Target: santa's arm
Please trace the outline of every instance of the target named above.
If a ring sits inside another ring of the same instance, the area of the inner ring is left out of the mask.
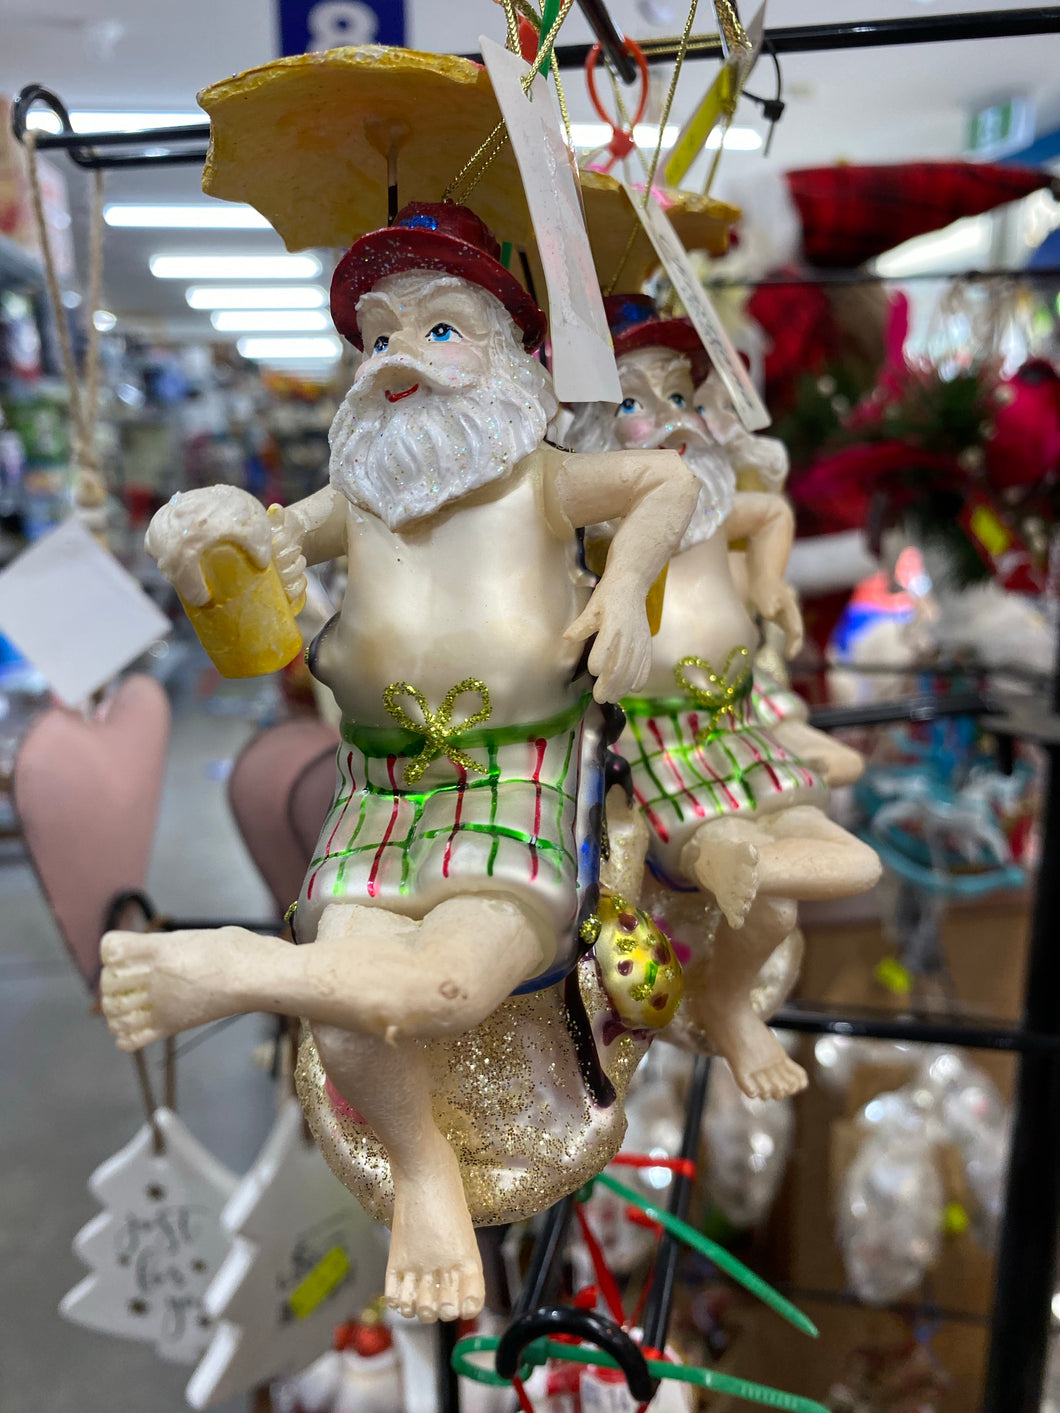
[[[329,485],[289,507],[271,506],[268,512],[273,529],[272,540],[272,554],[290,601],[297,604],[306,588],[305,566],[328,561],[346,553],[346,499],[337,489]]]
[[[584,612],[567,630],[568,639],[579,640],[597,634],[588,665],[597,680],[593,693],[599,701],[616,701],[643,684],[651,664],[651,639],[645,609],[647,591],[677,549],[697,502],[698,484],[677,453],[670,451],[630,451],[594,454],[568,454],[558,458],[547,481],[549,518],[568,526],[581,527],[613,519],[622,520],[609,550],[605,571]]]
[[[188,605],[205,606],[210,596],[201,565],[205,552],[218,545],[230,542],[242,549],[257,568],[264,570],[271,560],[275,563],[291,604],[300,604],[306,589],[304,566],[345,552],[344,521],[340,494],[328,487],[290,508],[271,507],[269,511],[249,493],[233,486],[211,486],[177,494],[153,516],[145,538],[145,547]]]
[[[738,492],[734,499],[733,509],[724,526],[729,542],[745,538],[749,598],[764,619],[778,622],[785,631],[787,656],[793,656],[801,649],[803,634],[801,616],[794,592],[784,579],[794,537],[794,515],[788,503],[781,496],[754,492]]]

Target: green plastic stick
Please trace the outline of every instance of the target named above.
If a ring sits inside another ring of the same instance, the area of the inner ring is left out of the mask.
[[[539,33],[539,43],[548,35],[559,13],[560,7],[560,0],[544,0]],[[542,61],[541,72],[547,75],[551,59],[551,48]]]
[[[770,1285],[722,1247],[697,1231],[690,1225],[644,1199],[637,1192],[614,1179],[608,1172],[602,1172],[596,1179],[626,1201],[639,1208],[679,1240],[697,1250],[782,1317],[804,1333],[814,1338],[818,1337],[819,1331],[812,1321],[788,1300],[773,1289]]]
[[[813,1400],[765,1385],[712,1370],[649,1359],[646,1366],[653,1377],[686,1382],[790,1413],[828,1413],[824,1406]],[[573,1345],[538,1338],[524,1350],[521,1376],[526,1377],[530,1366],[541,1364],[548,1358],[617,1369],[619,1365],[612,1357],[589,1345]],[[458,1342],[452,1354],[452,1367],[459,1375],[494,1386],[505,1386],[508,1382],[493,1371],[470,1362],[470,1354],[495,1350],[501,1340],[495,1336],[470,1336]]]

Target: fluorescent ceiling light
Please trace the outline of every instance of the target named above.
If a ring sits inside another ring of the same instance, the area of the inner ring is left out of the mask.
[[[580,123],[571,123],[571,138],[575,147],[581,149],[595,149],[606,145],[612,135],[612,130],[607,124],[598,122]],[[657,124],[641,123],[634,128],[634,137],[638,146],[654,148],[658,142],[659,129]],[[679,127],[669,123],[664,130],[664,145],[672,144],[678,136]]]
[[[248,255],[199,255],[158,254],[150,256],[150,272],[157,277],[194,280],[215,279],[281,280],[317,277],[321,272],[321,263],[316,256],[304,254],[290,254],[270,256]]]
[[[336,361],[341,357],[342,346],[338,336],[305,337],[250,337],[239,338],[237,345],[239,353],[245,358],[258,361],[282,363],[290,361],[303,361],[326,362]]]
[[[214,204],[199,203],[189,204],[147,205],[116,203],[107,204],[104,209],[104,220],[110,227],[190,229],[272,229],[266,218],[250,206],[218,202]]]
[[[222,310],[211,313],[212,326],[220,332],[241,333],[265,331],[310,332],[321,332],[330,328],[330,320],[324,312],[317,310],[302,311],[268,310],[249,311],[231,310]]]
[[[322,307],[327,301],[327,292],[319,286],[232,287],[192,286],[186,290],[187,304],[194,309],[210,310],[233,309],[313,309]]]
[[[604,123],[571,123],[571,138],[577,149],[594,150],[605,146],[612,137],[612,129]],[[761,134],[752,128],[736,126],[729,129],[725,137],[725,149],[752,151],[761,148],[763,141]],[[659,129],[657,124],[638,124],[634,129],[634,137],[639,147],[653,150],[658,143]],[[676,141],[681,130],[676,124],[667,124],[663,131],[663,148],[670,148]],[[708,150],[716,150],[721,142],[720,128],[715,128],[711,133],[706,145]]]
[[[206,113],[172,112],[108,112],[96,110],[71,112],[71,125],[75,132],[86,133],[109,131],[134,132],[146,129],[204,124],[208,122]],[[61,127],[58,117],[48,110],[39,109],[31,112],[27,119],[27,128],[56,135]]]

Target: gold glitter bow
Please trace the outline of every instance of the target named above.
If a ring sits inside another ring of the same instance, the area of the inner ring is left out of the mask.
[[[433,761],[443,754],[451,761],[469,770],[485,773],[487,768],[453,745],[453,740],[468,729],[489,719],[492,710],[488,688],[480,678],[466,678],[447,692],[437,712],[431,711],[424,695],[406,682],[392,683],[384,689],[383,698],[388,713],[404,727],[424,738],[424,744],[418,756],[406,765],[402,776],[407,786],[417,782]],[[453,709],[458,698],[466,692],[475,692],[481,700],[481,707],[457,724],[452,723]],[[403,696],[413,697],[423,715],[419,723],[396,700]]]
[[[694,655],[684,657],[675,665],[674,674],[678,687],[692,697],[696,703],[710,714],[710,725],[697,732],[697,740],[702,740],[717,728],[717,718],[732,706],[733,702],[743,694],[751,674],[750,653],[745,646],[737,646],[731,650],[720,673],[716,672],[707,660]],[[698,669],[706,677],[706,685],[691,680],[687,672],[688,667]]]

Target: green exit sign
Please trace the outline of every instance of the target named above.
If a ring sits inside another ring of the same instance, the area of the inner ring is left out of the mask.
[[[1019,150],[1034,141],[1035,121],[1033,103],[1025,97],[1013,97],[981,107],[970,116],[967,130],[966,151],[979,157],[997,158]]]

